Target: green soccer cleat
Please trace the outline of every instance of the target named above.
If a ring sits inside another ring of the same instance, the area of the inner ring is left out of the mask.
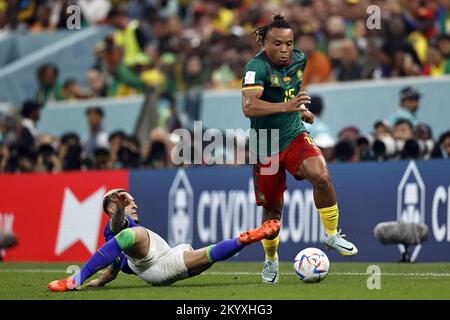
[[[266,261],[264,264],[261,276],[262,276],[262,281],[265,283],[274,284],[278,282],[279,276],[279,264],[278,262]]]
[[[345,235],[343,233],[341,236],[341,230],[336,234],[331,236],[327,236],[325,242],[325,246],[326,246],[328,250],[337,250],[341,255],[346,256],[352,256],[357,254],[358,250],[355,245],[348,241],[344,239]]]

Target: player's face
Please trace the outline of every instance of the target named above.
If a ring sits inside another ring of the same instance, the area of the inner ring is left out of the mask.
[[[294,38],[292,29],[280,28],[273,28],[268,32],[267,37],[265,43],[265,49],[266,53],[270,59],[274,62],[279,65],[289,65],[291,57],[294,46]]]
[[[417,112],[417,111],[419,107],[419,99],[407,99],[403,101],[403,106],[407,108],[413,112]]]
[[[129,215],[134,221],[138,221],[139,220],[137,212],[137,208],[138,208],[137,204],[136,204],[134,199],[129,193],[125,193],[129,199],[130,200],[130,204],[129,205],[125,207],[124,212],[125,210],[125,214]]]

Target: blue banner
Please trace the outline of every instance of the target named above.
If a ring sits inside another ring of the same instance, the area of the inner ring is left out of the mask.
[[[426,223],[429,228],[428,239],[422,246],[410,247],[410,254],[418,261],[450,261],[450,162],[442,160],[412,162],[375,162],[348,164],[330,164],[329,169],[336,192],[340,210],[339,227],[359,249],[359,255],[347,259],[334,252],[326,252],[332,261],[380,261],[392,262],[400,260],[400,249],[394,245],[383,246],[374,236],[373,229],[379,222],[400,220]],[[256,206],[254,197],[251,166],[239,167],[218,167],[163,170],[139,170],[130,172],[130,190],[138,204],[142,224],[158,233],[172,245],[180,243],[191,243],[194,248],[200,248],[227,238],[236,237],[240,232],[256,227],[262,221],[262,208]],[[314,204],[312,185],[308,182],[299,182],[289,176],[287,181],[288,189],[285,193],[285,205],[283,211],[281,238],[279,250],[280,260],[291,261],[299,251],[307,247],[317,247],[323,249],[324,232]],[[264,253],[261,244],[254,244],[245,249],[234,259],[244,261],[263,261]]]

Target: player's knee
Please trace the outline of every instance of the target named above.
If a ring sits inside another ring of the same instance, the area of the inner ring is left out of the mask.
[[[315,175],[312,182],[318,188],[327,188],[330,183],[331,183],[331,179],[329,175],[326,171],[322,172],[321,172]]]

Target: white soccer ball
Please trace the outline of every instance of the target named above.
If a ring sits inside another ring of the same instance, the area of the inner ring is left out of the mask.
[[[310,283],[314,283],[318,282],[322,280],[327,276],[329,269],[330,263],[328,258],[323,251],[317,248],[310,247],[303,250],[299,252],[296,256],[294,260],[294,268],[295,272],[300,279],[305,282]]]

